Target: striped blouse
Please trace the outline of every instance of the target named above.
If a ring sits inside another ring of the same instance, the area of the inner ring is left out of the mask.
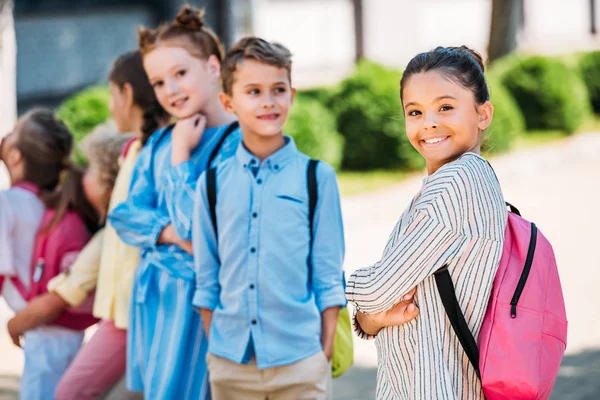
[[[475,337],[479,334],[496,272],[502,252],[507,213],[499,182],[487,161],[475,153],[466,153],[457,160],[447,164],[425,179],[422,187],[396,225],[383,252],[382,259],[373,266],[360,269],[353,273],[347,285],[347,298],[362,312],[371,314],[386,311],[401,300],[402,295],[417,286],[415,301],[421,311],[419,317],[407,324],[382,329],[375,338],[378,355],[377,399],[444,399],[484,399],[480,383],[447,318],[437,290],[433,273],[447,263],[455,285],[458,299],[468,324]],[[354,317],[354,329],[360,337],[367,339],[374,338],[361,330]]]

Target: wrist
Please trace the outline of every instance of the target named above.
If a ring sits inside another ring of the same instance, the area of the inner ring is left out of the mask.
[[[356,314],[356,321],[364,333],[372,336],[376,336],[380,330],[385,326],[376,322],[370,315],[362,313],[359,310]]]
[[[182,148],[177,146],[173,146],[172,150],[171,165],[175,166],[184,162],[189,161],[190,157],[190,150],[186,148]]]

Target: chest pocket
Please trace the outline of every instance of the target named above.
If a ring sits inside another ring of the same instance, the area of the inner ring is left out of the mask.
[[[282,223],[291,226],[295,224],[301,226],[308,226],[308,201],[306,198],[306,193],[298,193],[298,191],[291,189],[293,190],[278,190],[274,195],[273,201],[271,202],[273,215],[276,219],[277,223]]]

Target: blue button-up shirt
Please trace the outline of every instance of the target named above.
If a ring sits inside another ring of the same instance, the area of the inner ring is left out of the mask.
[[[196,270],[196,291],[193,300],[194,307],[214,310],[209,339],[209,352],[238,363],[243,363],[250,343],[259,369],[289,364],[301,360],[321,351],[321,312],[328,308],[346,304],[343,286],[342,269],[344,242],[339,193],[334,169],[323,161],[317,167],[318,197],[314,218],[314,240],[310,281],[307,260],[309,253],[309,208],[306,173],[309,158],[298,151],[292,138],[286,137],[286,145],[261,163],[241,142],[235,155],[217,166],[217,224],[219,236],[217,241],[210,217],[204,173],[198,182],[192,235]]]

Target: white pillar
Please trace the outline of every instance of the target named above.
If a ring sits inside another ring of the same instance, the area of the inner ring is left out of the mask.
[[[0,137],[2,137],[11,130],[16,120],[16,40],[14,26],[14,21],[12,13],[13,9],[13,5],[11,0],[0,0],[0,102]],[[0,162],[0,188],[5,188],[8,184],[8,178],[4,165]]]

